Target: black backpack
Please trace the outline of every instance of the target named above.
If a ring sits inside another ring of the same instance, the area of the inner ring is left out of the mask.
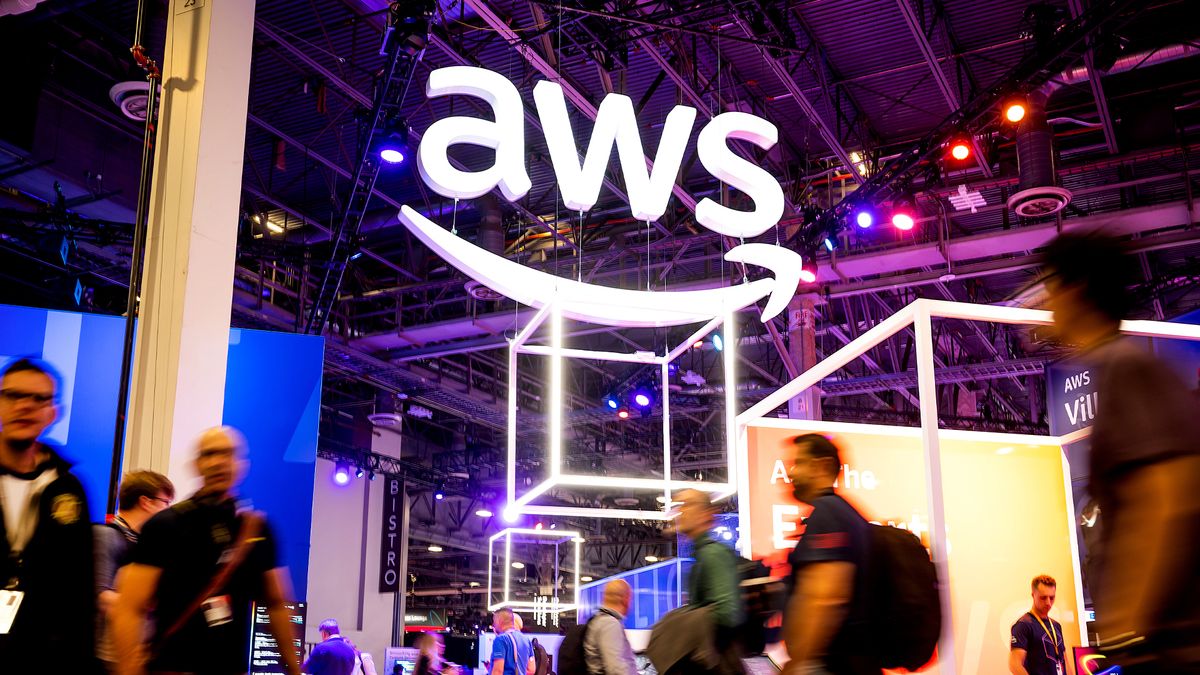
[[[868,590],[867,594],[870,640],[883,668],[915,670],[929,663],[934,653],[941,633],[942,619],[936,568],[918,537],[908,531],[889,526],[869,524]]]
[[[597,611],[587,622],[573,626],[567,630],[558,650],[557,675],[588,675],[588,671],[584,646],[588,625],[599,615]]]
[[[737,563],[743,609],[745,618],[738,630],[738,634],[744,653],[751,655],[761,653],[767,644],[777,640],[777,632],[767,628],[767,623],[778,612],[782,611],[786,604],[788,589],[783,579],[772,577],[769,569],[762,561],[738,558]]]

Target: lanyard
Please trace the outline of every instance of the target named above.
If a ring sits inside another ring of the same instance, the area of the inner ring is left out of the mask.
[[[1030,612],[1031,616],[1036,619],[1047,635],[1051,637],[1056,651],[1056,655],[1057,657],[1059,646],[1059,642],[1055,632],[1053,629],[1053,620],[1051,620],[1050,627],[1049,629],[1037,615]]]

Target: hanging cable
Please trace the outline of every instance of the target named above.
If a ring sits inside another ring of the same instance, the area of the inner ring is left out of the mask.
[[[141,41],[145,16],[145,0],[139,0],[137,8],[134,40],[130,50],[134,60],[147,74],[148,92],[136,210],[134,228],[120,375],[118,382],[118,395],[106,513],[115,513],[117,506],[117,490],[122,470],[125,430],[128,409],[133,356],[135,320],[138,314],[148,225],[155,152],[154,144],[156,128],[155,122],[159,86],[162,76],[157,63],[147,56]]]

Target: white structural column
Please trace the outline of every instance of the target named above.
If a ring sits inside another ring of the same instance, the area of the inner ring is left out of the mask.
[[[938,646],[938,668],[941,675],[956,675],[958,667],[954,645],[954,626],[951,603],[949,566],[941,462],[932,325],[930,305],[922,300],[914,304],[916,309],[913,321],[915,336],[922,443],[925,455],[924,459],[931,553],[937,570],[942,614],[942,633]]]
[[[205,428],[219,424],[222,418],[250,72],[255,3],[241,0],[170,0],[146,255],[125,445],[125,467],[155,469],[167,473],[184,496],[196,485],[191,465],[193,440]]]

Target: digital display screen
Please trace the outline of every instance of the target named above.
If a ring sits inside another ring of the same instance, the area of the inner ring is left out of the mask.
[[[279,646],[270,628],[270,620],[267,608],[256,604],[254,608],[254,615],[252,625],[250,664],[249,673],[256,675],[286,675],[286,668],[280,652]],[[294,632],[293,647],[298,654],[303,653],[306,611],[306,603],[289,603],[285,605],[291,614],[291,622]]]

